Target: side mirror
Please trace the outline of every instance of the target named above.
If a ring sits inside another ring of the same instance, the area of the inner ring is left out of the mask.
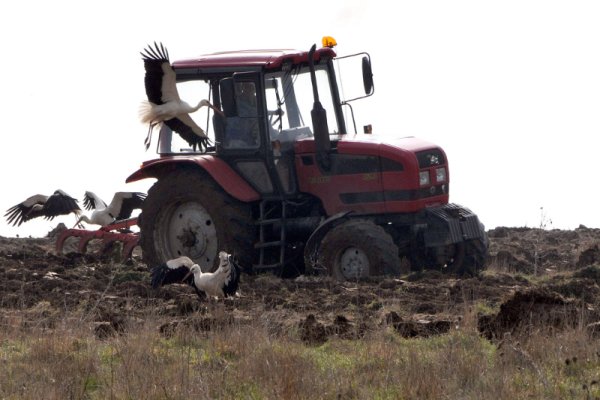
[[[372,69],[370,59],[365,55],[362,59],[362,70],[364,90],[366,95],[370,95],[373,93],[374,87]]]

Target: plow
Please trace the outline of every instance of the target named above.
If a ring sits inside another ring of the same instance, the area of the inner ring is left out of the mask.
[[[120,220],[95,230],[78,229],[74,228],[64,230],[58,237],[56,243],[56,250],[57,254],[62,254],[66,241],[71,238],[79,238],[77,245],[77,252],[83,254],[87,252],[89,243],[93,240],[97,240],[102,243],[100,253],[104,254],[112,249],[113,244],[119,243],[122,244],[121,257],[123,261],[131,258],[133,250],[138,244],[139,240],[139,233],[130,231],[129,227],[136,226],[138,222],[138,218],[128,218],[130,219]]]

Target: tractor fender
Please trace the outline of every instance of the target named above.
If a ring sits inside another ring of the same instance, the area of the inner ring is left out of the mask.
[[[259,200],[261,195],[254,189],[235,171],[226,163],[222,159],[209,155],[204,155],[199,157],[180,159],[182,158],[162,158],[146,162],[135,172],[126,179],[126,183],[132,182],[148,178],[154,178],[158,179],[177,169],[186,168],[197,168],[205,171],[230,195],[236,199],[245,202],[250,202]]]
[[[427,227],[423,235],[425,247],[436,247],[449,245],[475,239],[479,239],[486,240],[485,228],[476,215],[468,208],[455,204],[450,203],[443,206],[428,208],[423,211],[420,216],[422,225]]]
[[[304,249],[304,256],[305,268],[308,270],[312,270],[317,262],[319,245],[327,233],[336,226],[348,220],[348,215],[353,211],[343,211],[332,216],[322,221],[312,233],[306,242]]]

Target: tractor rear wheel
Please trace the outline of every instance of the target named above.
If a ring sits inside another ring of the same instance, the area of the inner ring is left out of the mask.
[[[180,170],[163,177],[152,186],[144,203],[139,223],[141,233],[140,240],[144,261],[150,266],[161,264],[168,260],[182,256],[188,256],[198,264],[203,271],[214,271],[218,266],[219,261],[218,256],[219,251],[226,251],[236,256],[241,266],[249,269],[252,264],[254,236],[251,211],[249,205],[232,198],[205,173],[192,170]]]
[[[400,263],[398,253],[398,248],[394,243],[391,236],[381,227],[368,220],[350,220],[334,227],[325,235],[318,251],[318,264],[329,271],[330,275],[338,280],[350,280],[386,274],[398,274],[400,270]]]

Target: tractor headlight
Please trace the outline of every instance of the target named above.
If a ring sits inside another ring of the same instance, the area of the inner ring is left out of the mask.
[[[436,182],[445,182],[447,177],[446,174],[446,169],[443,167],[436,169]]]
[[[422,186],[429,185],[430,181],[429,175],[429,171],[421,171],[419,174],[419,180],[420,186]]]

